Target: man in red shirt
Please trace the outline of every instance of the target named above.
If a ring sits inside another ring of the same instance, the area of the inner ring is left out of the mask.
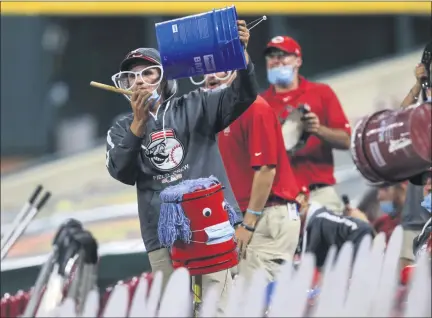
[[[382,232],[386,233],[386,240],[388,241],[396,226],[401,223],[401,216],[405,201],[406,195],[407,186],[407,182],[403,182],[396,184],[384,184],[379,187],[377,194],[377,199],[380,205],[380,209],[383,215],[378,218],[373,224],[374,228],[377,233]]]
[[[244,213],[243,223],[237,228],[236,233],[239,242],[245,243],[241,248],[243,258],[239,265],[239,272],[247,277],[258,269],[265,269],[269,281],[273,280],[279,266],[288,259],[292,260],[298,243],[300,228],[296,197],[299,192],[289,161],[285,153],[281,127],[276,115],[272,109],[263,98],[258,97],[254,103],[232,124],[218,134],[219,147],[228,177],[235,196],[241,209]],[[235,71],[231,76],[221,73],[214,75],[207,75],[204,88],[210,90],[222,89],[231,83],[236,75]]]
[[[301,48],[295,40],[286,36],[276,36],[269,42],[265,51],[265,55],[270,86],[262,95],[278,115],[281,122],[285,120],[292,110],[303,104],[309,105],[311,111],[303,117],[306,132],[310,134],[304,147],[291,156],[291,164],[299,186],[306,186],[310,190],[311,200],[319,203],[338,214],[342,214],[344,206],[333,186],[335,184],[334,169],[333,149],[347,150],[350,146],[350,126],[339,101],[333,90],[326,84],[311,82],[299,75],[299,70],[302,65],[302,53]]]

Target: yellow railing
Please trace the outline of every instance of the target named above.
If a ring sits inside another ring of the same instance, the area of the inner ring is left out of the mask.
[[[386,1],[373,2],[369,1],[342,1],[338,2],[318,1],[304,1],[282,2],[263,1],[259,2],[253,1],[234,1],[230,2],[222,1],[205,2],[191,1],[172,1],[168,3],[164,1],[143,2],[133,1],[121,2],[93,1],[46,1],[42,2],[34,1],[25,2],[13,1],[2,1],[1,10],[1,15],[138,15],[181,15],[198,13],[235,4],[239,14],[253,15],[270,14],[301,15],[365,15],[388,14],[395,15],[402,14],[431,15],[431,3],[427,1],[406,1],[402,2]]]

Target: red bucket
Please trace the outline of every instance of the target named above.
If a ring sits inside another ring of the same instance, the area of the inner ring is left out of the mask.
[[[228,213],[224,206],[224,197],[221,184],[217,184],[207,189],[201,190],[186,194],[183,197],[182,207],[186,216],[190,221],[190,227],[192,231],[192,239],[189,244],[179,240],[174,243],[171,250],[171,257],[174,268],[184,267],[188,269],[191,275],[202,275],[216,272],[232,268],[238,264],[238,257],[236,249],[236,244],[233,237],[226,241],[215,244],[205,244],[208,238],[204,229],[222,223],[229,222]]]

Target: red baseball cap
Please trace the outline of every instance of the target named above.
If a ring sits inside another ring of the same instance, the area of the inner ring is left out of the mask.
[[[287,36],[277,36],[273,38],[268,42],[266,50],[265,49],[264,54],[266,54],[272,49],[278,49],[285,52],[290,54],[294,54],[300,57],[302,56],[301,48],[299,44],[292,38]]]

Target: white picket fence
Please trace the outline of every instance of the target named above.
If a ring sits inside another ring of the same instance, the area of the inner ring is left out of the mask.
[[[224,315],[226,317],[304,317],[307,312],[308,317],[394,317],[395,296],[398,288],[398,262],[402,241],[402,228],[397,227],[386,249],[384,234],[379,234],[372,243],[370,237],[366,237],[362,242],[355,261],[352,267],[353,244],[347,242],[334,262],[335,249],[330,250],[324,270],[320,294],[316,299],[312,311],[309,310],[307,290],[311,287],[314,271],[314,255],[305,254],[298,270],[294,270],[291,261],[283,265],[277,279],[270,306],[266,304],[267,283],[263,272],[259,270],[251,281],[246,282],[242,276],[235,280]],[[141,279],[133,296],[131,304],[129,304],[130,295],[126,285],[117,285],[112,292],[102,313],[102,317],[193,317],[193,297],[190,288],[190,275],[186,269],[179,269],[171,276],[164,294],[161,294],[162,274],[157,272],[150,286],[145,278]],[[431,286],[430,255],[425,254],[420,258],[408,289],[408,295],[403,311],[398,314],[402,317],[431,317]],[[96,317],[99,309],[99,295],[95,290],[87,296],[84,313],[80,316],[76,315],[74,300],[66,299],[51,315],[58,317]],[[209,288],[204,294],[202,305],[198,316],[203,317],[215,317],[220,296],[214,288]]]

